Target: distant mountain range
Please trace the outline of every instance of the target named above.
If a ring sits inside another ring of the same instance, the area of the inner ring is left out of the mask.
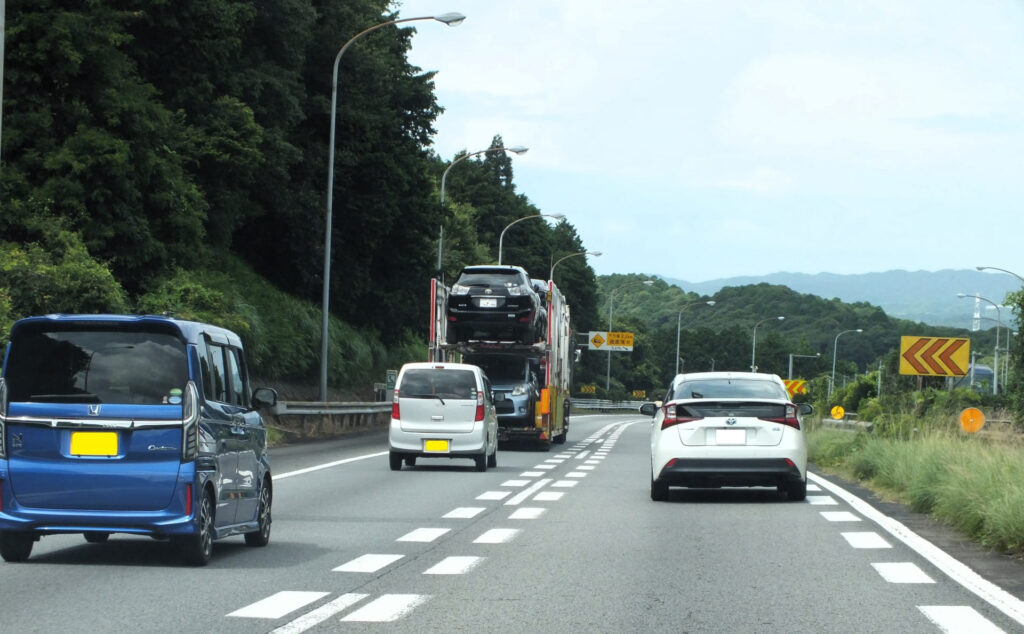
[[[974,311],[974,299],[958,298],[956,294],[979,295],[1001,305],[1008,292],[1020,290],[1021,284],[1017,278],[1008,274],[949,269],[934,272],[897,270],[863,274],[807,274],[782,272],[767,275],[725,278],[702,282],[691,282],[662,277],[665,282],[704,296],[713,295],[723,287],[753,285],[764,283],[785,286],[797,292],[816,295],[826,299],[837,298],[845,303],[865,302],[881,307],[889,316],[939,326],[971,328]],[[988,302],[982,301],[982,316],[995,320],[996,312]],[[1004,324],[1014,324],[1014,316],[1010,308],[1002,308],[1000,315]],[[985,329],[995,326],[995,321],[981,320],[981,327]]]

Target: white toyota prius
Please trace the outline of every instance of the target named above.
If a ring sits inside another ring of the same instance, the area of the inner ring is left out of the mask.
[[[807,447],[801,417],[814,411],[810,404],[793,404],[783,381],[775,374],[732,372],[708,372],[677,375],[673,380],[661,406],[646,404],[640,409],[643,413],[654,416],[651,433],[651,499],[658,501],[667,500],[670,487],[716,488],[724,486],[773,486],[793,500],[803,500],[806,496]]]

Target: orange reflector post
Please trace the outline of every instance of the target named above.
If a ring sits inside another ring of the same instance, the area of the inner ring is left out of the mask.
[[[538,403],[539,413],[544,414],[550,413],[550,392],[548,388],[541,389],[540,402]]]

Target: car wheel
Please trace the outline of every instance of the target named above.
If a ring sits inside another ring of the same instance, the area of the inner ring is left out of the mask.
[[[497,456],[498,450],[496,445],[493,452],[487,459],[487,468],[495,468],[497,465]]]
[[[265,479],[260,490],[257,515],[258,525],[258,530],[244,534],[246,544],[255,547],[261,547],[265,546],[269,543],[272,519],[271,513],[272,501],[272,494],[271,485],[269,479]]]
[[[403,455],[393,452],[389,452],[389,463],[391,471],[398,471],[402,469]]]
[[[474,456],[476,471],[481,472],[485,472],[488,467],[488,459],[486,449],[479,454]]]
[[[807,484],[805,479],[800,481],[793,482],[788,485],[786,490],[788,499],[792,501],[802,501],[806,499]]]
[[[406,456],[404,460],[405,465],[410,467],[414,467],[416,464],[416,457],[414,456]]]
[[[669,486],[664,481],[656,480],[652,478],[650,488],[650,496],[653,501],[666,501],[668,497]]]
[[[204,566],[209,563],[212,556],[213,544],[213,503],[211,494],[203,492],[196,513],[198,528],[197,534],[184,538],[181,542],[182,555],[186,563],[193,566]]]
[[[29,557],[35,541],[31,535],[23,533],[11,532],[0,532],[0,556],[7,562],[25,562]]]
[[[85,540],[90,543],[103,543],[107,541],[111,533],[103,532],[92,531],[88,532],[85,532],[84,535]]]

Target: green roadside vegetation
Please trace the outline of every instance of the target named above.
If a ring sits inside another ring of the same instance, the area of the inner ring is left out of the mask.
[[[985,417],[999,421],[989,423],[977,434],[968,434],[960,428],[959,416],[965,401],[977,400],[977,396],[965,390],[933,391],[902,395],[888,399],[888,408],[875,414],[869,430],[862,428],[855,431],[824,426],[820,420],[811,424],[808,431],[809,459],[820,470],[860,483],[886,499],[905,504],[913,511],[927,514],[952,527],[969,539],[1002,553],[1017,556],[1024,555],[1024,440],[1004,421],[1009,415],[999,410],[990,411]],[[929,398],[932,402],[926,408],[921,405]]]

